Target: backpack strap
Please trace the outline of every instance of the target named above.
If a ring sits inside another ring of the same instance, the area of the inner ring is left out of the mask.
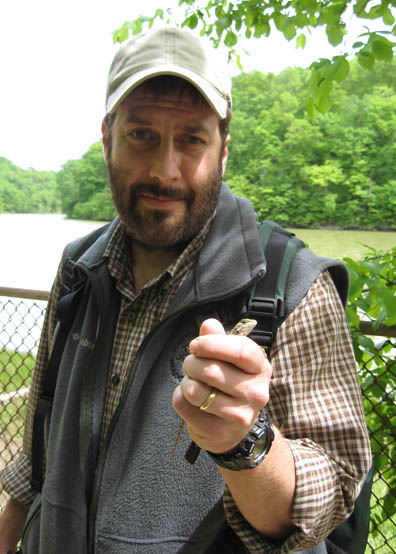
[[[56,312],[56,319],[59,325],[55,337],[50,357],[45,372],[40,396],[35,410],[33,422],[32,453],[32,478],[30,483],[33,491],[41,492],[43,483],[43,463],[45,452],[45,438],[48,434],[49,424],[59,367],[65,346],[87,283],[86,275],[77,269],[76,262],[84,253],[107,229],[107,225],[96,230],[76,243],[71,252],[66,248],[67,254],[61,263],[62,271],[62,284],[61,293]]]
[[[285,317],[285,290],[290,267],[297,252],[305,247],[304,243],[293,234],[287,231],[271,221],[263,221],[258,228],[258,233],[264,253],[267,265],[265,276],[257,282],[249,301],[247,317],[257,320],[257,325],[250,335],[268,354],[278,329]]]
[[[305,247],[304,243],[292,234],[270,221],[264,221],[258,228],[259,235],[267,263],[267,270],[265,275],[257,284],[251,298],[249,316],[259,322],[256,328],[250,333],[250,337],[266,350],[268,354],[278,329],[287,314],[284,301],[286,286],[290,268],[294,258],[298,251]],[[351,515],[331,533],[326,541],[332,552],[335,548],[340,552],[351,554],[363,554],[365,550],[369,531],[370,515],[370,498],[373,476],[373,465],[366,478],[362,489],[355,502],[355,506]],[[348,276],[344,266],[335,262],[322,267],[328,269],[338,290],[342,302],[345,307],[348,296]]]
[[[266,273],[255,285],[247,301],[247,309],[245,303],[241,304],[239,297],[235,298],[233,303],[229,301],[219,307],[221,321],[246,317],[257,320],[257,325],[248,336],[260,345],[268,355],[276,333],[285,316],[284,299],[289,268],[296,254],[300,249],[305,247],[304,243],[294,235],[271,221],[264,221],[258,227],[258,233],[267,263]],[[185,455],[185,460],[194,465],[201,449],[192,441]]]

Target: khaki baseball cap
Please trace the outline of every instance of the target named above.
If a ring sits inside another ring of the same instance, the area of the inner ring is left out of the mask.
[[[136,36],[125,42],[116,54],[111,65],[108,77],[106,100],[106,113],[114,113],[124,98],[135,88],[143,82],[153,77],[161,75],[172,75],[180,77],[194,85],[204,97],[221,120],[226,117],[227,107],[231,107],[231,80],[225,69],[226,64],[220,61],[214,48],[208,48],[205,43],[186,30],[169,26],[165,26]]]

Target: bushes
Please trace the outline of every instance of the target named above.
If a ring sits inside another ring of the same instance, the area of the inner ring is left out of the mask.
[[[396,247],[386,252],[377,252],[371,249],[363,259],[358,262],[348,258],[344,260],[349,268],[351,280],[350,294],[347,313],[351,328],[355,353],[359,366],[359,373],[363,394],[363,399],[371,440],[377,485],[373,493],[378,507],[372,514],[372,535],[385,534],[382,525],[388,520],[396,514],[396,449],[395,445],[396,427],[396,315]],[[382,333],[386,336],[373,339],[362,332],[371,326],[374,332]],[[375,491],[381,489],[381,497],[375,497]],[[359,319],[364,319],[365,325],[359,325]],[[390,536],[395,533],[396,529],[389,529]]]

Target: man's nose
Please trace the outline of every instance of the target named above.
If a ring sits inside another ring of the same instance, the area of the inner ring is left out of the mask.
[[[149,173],[150,177],[158,180],[165,184],[171,184],[181,178],[181,171],[180,167],[181,161],[181,156],[174,144],[170,143],[161,143],[154,153]]]

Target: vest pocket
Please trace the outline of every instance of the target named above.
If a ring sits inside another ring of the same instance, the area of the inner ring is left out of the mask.
[[[21,554],[39,554],[40,550],[40,525],[41,503],[41,494],[38,494],[35,498],[28,513],[22,536]]]

